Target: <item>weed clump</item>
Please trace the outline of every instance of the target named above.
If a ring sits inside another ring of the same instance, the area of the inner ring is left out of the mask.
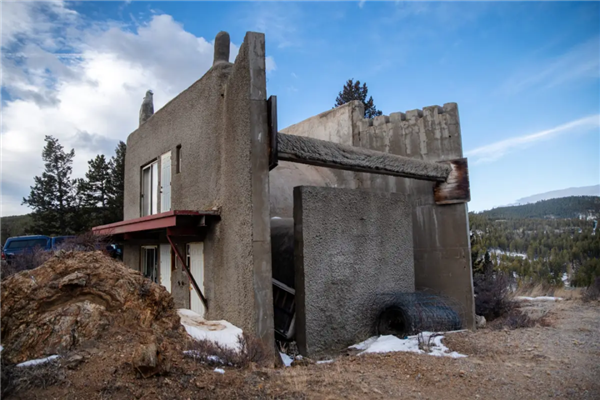
[[[188,348],[184,353],[186,357],[192,358],[198,362],[210,366],[228,366],[238,368],[245,368],[252,364],[263,366],[270,362],[271,358],[260,340],[245,333],[238,336],[237,349],[233,349],[215,342],[207,340],[196,340],[192,341]]]

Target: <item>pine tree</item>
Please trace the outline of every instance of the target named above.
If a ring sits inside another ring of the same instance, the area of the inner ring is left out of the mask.
[[[112,162],[107,162],[105,155],[99,155],[88,162],[88,171],[85,176],[85,180],[79,184],[83,187],[79,188],[83,195],[83,200],[84,208],[91,212],[93,225],[101,225],[111,222],[109,216],[109,206],[111,179]]]
[[[72,216],[74,201],[73,184],[70,178],[72,171],[72,164],[75,153],[73,148],[70,152],[65,152],[63,147],[56,138],[46,135],[45,140],[46,144],[42,153],[42,157],[45,163],[45,169],[41,176],[36,176],[29,197],[23,199],[23,204],[27,204],[33,211],[34,228],[37,233],[51,235],[63,235],[73,233],[70,224]]]
[[[125,166],[126,145],[124,142],[120,141],[115,150],[115,154],[111,159],[111,163],[112,167],[110,175],[109,194],[109,199],[108,203],[109,211],[108,215],[111,223],[123,220],[124,194]]]
[[[368,89],[365,82],[361,87],[359,79],[355,83],[352,78],[345,83],[342,91],[338,94],[334,108],[342,105],[354,100],[358,100],[362,102],[364,106],[364,117],[370,119],[383,114],[381,111],[376,109],[372,96],[369,96],[367,101]]]

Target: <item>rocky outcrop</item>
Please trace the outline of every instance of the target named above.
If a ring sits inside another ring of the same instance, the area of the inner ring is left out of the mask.
[[[138,272],[128,268],[123,264],[98,252],[61,252],[36,269],[21,272],[1,281],[1,329],[4,360],[13,363],[72,351],[80,347],[88,347],[98,341],[108,341],[117,336],[130,337],[132,348],[139,346],[160,350],[160,357],[155,357],[149,370],[145,370],[144,375],[166,370],[157,364],[164,361],[169,351],[169,343],[184,343],[186,338],[171,296],[165,288],[146,279]]]

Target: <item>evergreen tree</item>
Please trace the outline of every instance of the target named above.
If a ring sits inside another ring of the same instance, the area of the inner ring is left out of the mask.
[[[355,83],[352,78],[345,83],[342,91],[338,94],[334,108],[342,105],[354,100],[358,100],[362,102],[364,106],[364,117],[370,119],[383,114],[381,111],[376,109],[372,96],[369,96],[367,101],[368,89],[365,82],[361,87],[359,79]]]
[[[107,162],[105,155],[99,155],[88,162],[88,171],[85,176],[85,181],[79,181],[80,186],[79,191],[83,196],[83,200],[84,208],[90,210],[92,215],[91,221],[93,225],[101,225],[111,222],[109,215],[109,205],[111,180],[112,162]]]
[[[111,167],[109,191],[109,200],[108,202],[110,222],[115,222],[123,220],[124,196],[125,165],[126,145],[124,142],[120,141],[115,150],[115,154],[111,160]]]
[[[27,204],[33,211],[34,230],[39,234],[56,235],[63,235],[73,233],[70,224],[72,216],[74,201],[73,184],[70,178],[72,171],[72,164],[75,153],[73,148],[70,152],[65,152],[63,147],[56,138],[46,135],[45,140],[46,144],[42,153],[42,157],[45,163],[45,169],[41,176],[36,176],[29,197],[23,199],[23,204]]]

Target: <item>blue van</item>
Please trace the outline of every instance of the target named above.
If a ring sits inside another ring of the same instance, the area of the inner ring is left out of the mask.
[[[39,248],[46,251],[51,249],[51,238],[43,235],[36,235],[30,236],[11,237],[7,239],[2,250],[2,259],[10,262],[15,255],[21,254]]]

